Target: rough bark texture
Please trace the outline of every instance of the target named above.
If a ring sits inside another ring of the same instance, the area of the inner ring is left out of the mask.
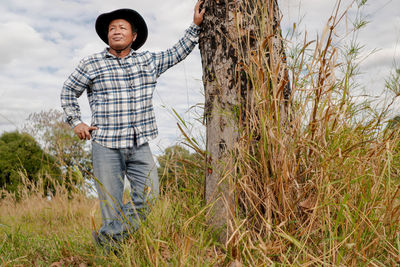
[[[226,241],[228,232],[224,228],[231,215],[229,209],[232,198],[229,192],[228,179],[223,180],[223,176],[230,167],[226,153],[229,153],[226,148],[232,148],[238,137],[238,133],[231,117],[234,107],[238,105],[237,87],[235,82],[236,66],[238,62],[238,57],[232,40],[236,40],[234,1],[222,1],[207,1],[205,4],[207,14],[202,26],[203,32],[200,41],[200,50],[202,55],[203,73],[203,79],[205,91],[205,115],[207,128],[206,132],[207,142],[207,161],[208,169],[206,173],[205,193],[207,204],[213,203],[213,215],[211,225],[218,229],[222,227],[221,240]]]
[[[202,27],[202,33],[200,37],[200,47],[203,69],[203,79],[205,91],[205,114],[207,129],[207,158],[208,168],[206,175],[205,193],[207,204],[213,204],[211,225],[222,230],[220,237],[223,242],[227,241],[230,236],[229,223],[235,213],[234,196],[235,192],[233,184],[235,172],[233,159],[235,151],[234,147],[239,138],[239,125],[246,125],[246,114],[253,104],[251,91],[252,87],[247,75],[243,70],[253,51],[259,48],[256,36],[267,27],[275,33],[267,39],[274,46],[279,46],[278,50],[284,52],[280,36],[279,21],[279,11],[276,1],[268,0],[263,3],[253,0],[213,0],[205,2],[206,14]],[[284,83],[283,89],[286,100],[291,92],[288,83]],[[282,59],[282,53],[275,56],[268,55],[272,61],[278,61]],[[281,79],[287,79],[287,70],[277,72]],[[265,49],[265,53],[270,53]]]

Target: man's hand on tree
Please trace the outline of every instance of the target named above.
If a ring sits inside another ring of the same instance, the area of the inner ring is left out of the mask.
[[[91,139],[91,136],[90,131],[98,129],[97,127],[92,126],[88,126],[88,125],[84,123],[81,123],[76,126],[75,125],[74,130],[73,128],[75,134],[82,140],[86,139],[89,140]]]
[[[203,20],[203,15],[204,17],[205,10],[203,7],[201,11],[200,12],[200,7],[204,1],[200,0],[196,3],[195,8],[193,22],[198,26],[200,26]]]

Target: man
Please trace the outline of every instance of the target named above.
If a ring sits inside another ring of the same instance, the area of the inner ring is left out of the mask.
[[[158,135],[153,109],[152,98],[157,78],[165,71],[185,58],[193,49],[198,41],[198,37],[205,10],[200,10],[201,0],[195,6],[193,22],[184,35],[174,47],[163,52],[134,52],[145,43],[148,34],[146,23],[139,13],[130,9],[120,9],[100,15],[97,19],[95,27],[98,35],[109,47],[102,52],[84,58],[65,82],[61,94],[61,104],[65,112],[67,120],[81,140],[92,139],[92,153],[93,167],[100,204],[102,219],[102,226],[98,233],[94,232],[95,241],[102,246],[112,241],[121,241],[137,228],[146,215],[146,211],[159,193],[157,170],[148,143]],[[92,114],[91,127],[81,121],[81,116],[77,98],[86,90]],[[122,199],[124,184],[123,182],[125,175],[131,184],[131,201],[124,205]]]

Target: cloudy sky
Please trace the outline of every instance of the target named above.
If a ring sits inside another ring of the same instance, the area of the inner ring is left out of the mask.
[[[192,20],[195,0],[115,0],[111,1],[95,0],[0,0],[0,132],[13,130],[21,126],[30,113],[51,109],[60,109],[59,94],[63,83],[82,57],[103,50],[105,45],[97,36],[94,29],[94,22],[99,14],[119,8],[133,8],[143,15],[149,27],[149,38],[143,49],[151,51],[158,51],[171,47],[181,36]],[[194,52],[185,60],[164,74],[159,79],[154,100],[160,135],[153,143],[153,149],[162,149],[175,142],[179,135],[176,125],[176,120],[171,113],[172,108],[176,109],[185,119],[189,120],[194,116],[186,111],[192,106],[203,101],[200,55],[197,47]],[[383,86],[383,80],[389,73],[395,62],[399,62],[400,20],[400,0],[371,0],[363,12],[371,22],[359,35],[358,41],[365,46],[365,53],[374,49],[379,50],[363,62],[361,71],[365,73],[362,77],[363,83],[371,85],[370,94],[379,94]],[[335,0],[279,0],[283,15],[283,27],[284,33],[293,23],[302,20],[301,26],[311,37],[321,31],[334,6]],[[90,114],[86,97],[82,96],[80,100],[84,120],[90,124]],[[345,7],[351,1],[342,1]]]

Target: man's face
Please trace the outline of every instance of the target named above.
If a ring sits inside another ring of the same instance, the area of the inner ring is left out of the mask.
[[[132,31],[131,24],[127,21],[123,19],[117,19],[110,22],[108,30],[108,42],[110,47],[115,50],[121,50],[126,48],[132,42],[136,39],[137,35],[136,33],[132,33]]]

